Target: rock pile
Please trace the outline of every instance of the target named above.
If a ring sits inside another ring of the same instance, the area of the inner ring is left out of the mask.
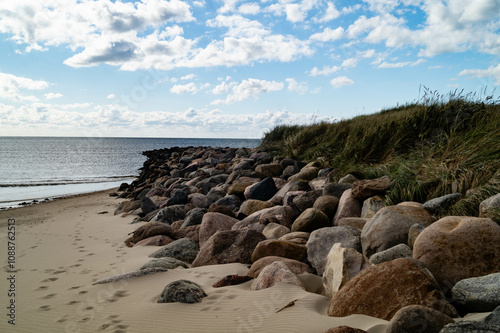
[[[425,203],[405,202],[392,206],[383,207],[383,196],[392,184],[389,177],[360,180],[348,175],[338,183],[331,183],[330,170],[317,161],[308,164],[287,158],[274,157],[267,152],[246,149],[194,147],[175,148],[144,152],[148,158],[138,179],[129,185],[123,184],[118,197],[131,199],[121,203],[114,214],[132,214],[137,216],[134,221],[143,223],[125,242],[127,246],[163,246],[149,256],[155,258],[147,267],[195,267],[214,264],[239,263],[251,265],[247,277],[231,276],[221,282],[221,286],[255,279],[249,288],[256,290],[267,288],[277,283],[287,283],[306,288],[298,276],[312,273],[321,275],[324,287],[322,293],[331,299],[328,311],[329,316],[346,316],[352,314],[364,314],[392,321],[391,330],[395,332],[409,323],[423,323],[432,329],[424,332],[438,332],[455,317],[476,311],[491,311],[499,306],[498,279],[500,271],[500,226],[484,214],[498,196],[481,205],[482,217],[445,217],[438,220],[433,215],[461,198],[457,193]],[[174,298],[176,285],[169,285],[159,299],[165,301],[199,302],[205,294],[200,288],[182,280],[178,284],[188,291]]]

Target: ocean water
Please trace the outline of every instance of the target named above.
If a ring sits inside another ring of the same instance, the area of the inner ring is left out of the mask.
[[[64,137],[0,137],[0,208],[14,207],[23,202],[90,192],[114,188],[125,182],[130,183],[139,173],[139,169],[147,158],[142,155],[143,151],[163,148],[193,146],[232,147],[238,148],[242,147],[253,148],[261,144],[259,139],[196,139],[156,138],[86,138]]]

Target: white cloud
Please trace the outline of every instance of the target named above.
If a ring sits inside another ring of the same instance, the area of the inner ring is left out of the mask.
[[[298,82],[293,78],[287,78],[286,81],[288,84],[288,91],[290,91],[295,92],[301,95],[303,95],[308,92],[308,87],[306,82]]]
[[[330,83],[334,88],[339,88],[343,86],[353,85],[354,83],[354,81],[350,79],[345,76],[339,76],[341,77],[337,77],[331,80]]]
[[[416,61],[412,61],[393,63],[383,62],[377,67],[380,68],[396,68],[409,67],[413,67],[425,62],[425,59],[419,59]]]
[[[356,67],[359,61],[359,59],[355,58],[350,58],[343,61],[341,66],[344,68],[349,68]]]
[[[195,74],[189,74],[184,76],[183,76],[179,79],[184,80],[191,80],[197,77],[196,76]]]
[[[340,13],[332,2],[328,2],[326,11],[323,17],[317,20],[317,21],[321,23],[328,22],[337,18],[342,14]]]
[[[48,94],[44,94],[44,96],[47,100],[61,98],[59,97],[63,97],[63,94],[59,93],[46,93]]]
[[[331,29],[327,27],[328,28],[325,28],[323,32],[319,33],[316,33],[310,36],[310,40],[315,40],[323,42],[329,42],[337,40],[343,37],[344,35],[344,30],[341,26],[335,29]]]
[[[45,81],[41,80],[33,80],[28,78],[16,76],[11,74],[4,73],[0,73],[0,98],[2,98],[17,102],[22,101],[38,101],[37,97],[30,95],[24,95],[21,90],[41,90],[45,89],[49,87],[49,83]]]
[[[258,3],[245,3],[238,8],[238,10],[241,14],[250,15],[258,15],[261,9]]]
[[[206,4],[205,0],[201,1],[194,1],[193,4],[194,6],[199,7],[204,7]]]
[[[192,82],[184,85],[174,85],[170,90],[170,92],[177,94],[181,94],[188,93],[194,94],[198,92],[199,90],[199,88]]]
[[[495,85],[500,85],[500,64],[499,64],[495,66],[491,66],[487,69],[466,69],[460,72],[459,75],[464,76],[470,76],[478,78],[482,78],[489,77],[495,80]]]
[[[109,94],[106,98],[107,99],[111,99],[109,100],[114,99],[116,98],[116,95],[112,93],[113,94]]]
[[[218,105],[225,104],[230,104],[235,102],[239,102],[251,98],[255,98],[265,93],[282,90],[284,87],[284,82],[269,81],[250,78],[250,79],[243,80],[240,84],[233,85],[231,88],[232,93],[227,96],[225,100],[219,99],[214,101],[210,104]]]
[[[313,77],[321,75],[326,76],[330,75],[336,72],[342,68],[339,66],[334,66],[330,67],[328,66],[324,66],[321,70],[319,69],[315,66],[311,71],[310,74],[310,76],[314,76]]]

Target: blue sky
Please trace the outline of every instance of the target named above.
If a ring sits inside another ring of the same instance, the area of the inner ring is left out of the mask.
[[[18,0],[0,2],[0,136],[85,136],[258,138],[277,124],[300,124],[323,120],[331,121],[374,112],[418,99],[421,84],[444,95],[457,89],[467,92],[493,91],[500,83],[500,0],[373,0],[351,1],[329,0],[263,0],[259,1],[215,0],[182,1],[176,0],[111,1],[107,0]]]

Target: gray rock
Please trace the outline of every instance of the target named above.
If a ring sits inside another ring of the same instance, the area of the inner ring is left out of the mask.
[[[274,285],[277,283],[283,283],[295,285],[305,289],[303,282],[290,270],[286,264],[280,261],[274,261],[262,269],[258,276],[254,281],[251,286],[251,290],[260,290],[272,287]]]
[[[384,262],[393,260],[399,258],[412,257],[412,250],[405,244],[398,244],[398,245],[383,251],[374,254],[370,257],[370,261],[374,264],[378,264]]]
[[[382,197],[378,196],[373,196],[363,201],[361,216],[363,218],[370,218],[372,217],[384,206]]]
[[[322,195],[322,190],[312,190],[314,191],[309,191],[294,198],[293,199],[293,203],[296,208],[300,211],[302,212],[309,208],[313,207],[314,202]]]
[[[179,205],[183,205],[189,202],[188,194],[182,190],[178,189],[176,190],[174,190],[169,200],[167,201],[166,206]]]
[[[186,217],[180,229],[183,229],[189,226],[201,224],[203,216],[206,213],[206,209],[199,208],[195,208],[191,210],[186,214]]]
[[[141,199],[141,209],[144,216],[158,209],[158,208],[149,197],[145,197]]]
[[[341,243],[343,248],[354,248],[356,251],[361,252],[361,247],[360,236],[361,232],[357,229],[349,227],[330,227],[318,229],[312,232],[306,244],[307,250],[307,257],[312,267],[314,267],[317,271],[318,275],[322,275],[328,254],[330,250],[335,243]]]
[[[439,333],[496,333],[500,332],[500,325],[489,324],[485,322],[481,321],[461,321],[449,324],[444,327]]]
[[[197,303],[202,301],[202,298],[206,297],[207,295],[200,285],[193,282],[186,280],[179,280],[170,283],[165,287],[160,296],[157,302],[160,303],[171,303],[175,302],[186,303]]]
[[[238,220],[227,215],[215,212],[207,212],[203,217],[202,222],[200,226],[199,235],[200,247],[214,234],[218,231],[225,230],[230,230],[233,226]]]
[[[228,207],[230,209],[234,212],[237,211],[241,204],[241,202],[239,198],[235,195],[230,195],[220,199],[215,202],[216,205]]]
[[[330,220],[332,220],[334,216],[338,206],[339,200],[337,197],[331,196],[322,195],[314,202],[313,207],[318,209],[325,213],[329,219]]]
[[[500,193],[497,194],[481,202],[479,208],[479,216],[482,217],[488,217],[492,219],[498,223],[500,223]]]
[[[185,214],[184,205],[172,205],[174,206],[169,206],[162,209],[153,217],[152,221],[157,221],[169,224],[171,224],[176,221],[185,219]]]
[[[355,182],[359,180],[354,176],[355,175],[349,174],[340,179],[338,183],[341,184],[348,184],[352,185]]]
[[[151,268],[159,268],[170,269],[174,269],[178,267],[188,268],[189,266],[184,262],[174,258],[169,257],[165,257],[163,258],[153,259],[146,263],[140,268],[141,270]]]
[[[188,238],[181,238],[171,243],[149,255],[149,257],[158,258],[167,257],[171,257],[187,263],[191,263],[195,259],[198,254],[199,250],[198,246],[192,239]]]
[[[421,305],[410,305],[399,309],[389,323],[386,333],[399,333],[403,332],[408,333],[438,333],[446,325],[454,322],[454,320],[450,317],[437,310]]]
[[[499,306],[483,320],[485,321],[485,322],[489,324],[500,325],[500,306]]]
[[[315,208],[308,208],[295,220],[291,227],[291,231],[296,232],[296,231],[311,232],[318,229],[330,226],[330,221],[327,216],[321,211]]]
[[[345,190],[352,188],[352,184],[347,184],[331,183],[327,183],[323,189],[323,195],[327,195],[334,196],[338,198],[340,198]]]
[[[446,209],[450,207],[455,203],[461,198],[461,194],[459,193],[453,193],[447,195],[429,200],[424,203],[423,208],[434,214],[439,214]]]
[[[277,239],[286,234],[290,233],[290,229],[280,224],[274,223],[270,223],[265,226],[265,227],[262,232],[264,236],[268,239]]]
[[[360,180],[353,183],[352,192],[353,197],[358,200],[361,201],[378,194],[384,194],[386,190],[390,187],[391,179],[387,176],[382,177],[374,179],[370,179]]]
[[[495,273],[484,276],[465,279],[458,282],[452,289],[452,298],[455,306],[459,309],[469,312],[487,312],[492,311],[500,305],[500,273]]]
[[[253,199],[265,201],[271,199],[278,191],[274,181],[271,177],[268,177],[257,183],[250,188],[249,195],[249,199]]]
[[[353,190],[349,189],[344,192],[340,198],[337,210],[334,217],[333,222],[334,226],[338,225],[338,221],[342,218],[347,217],[360,217],[361,215],[362,204],[352,196],[352,191]]]

